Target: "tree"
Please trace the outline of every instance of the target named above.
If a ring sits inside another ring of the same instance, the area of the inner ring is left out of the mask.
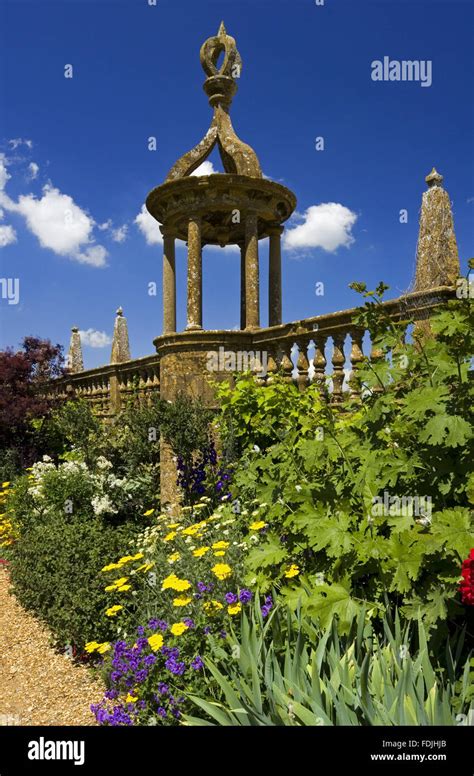
[[[36,456],[37,436],[32,424],[32,420],[47,417],[57,401],[48,395],[48,384],[51,379],[64,375],[64,361],[61,344],[53,345],[50,341],[28,336],[23,339],[20,349],[15,352],[10,348],[0,352],[0,457],[13,457],[20,466],[28,465]]]

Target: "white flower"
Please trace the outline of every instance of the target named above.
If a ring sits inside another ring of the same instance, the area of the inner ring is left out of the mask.
[[[115,507],[106,494],[102,496],[97,496],[92,499],[91,502],[95,515],[108,514],[116,514],[118,510]]]
[[[254,445],[253,447],[253,451],[256,453],[260,453],[261,451],[258,445]]]
[[[302,486],[300,485],[296,485],[295,488],[297,492],[300,492],[302,490]]]
[[[111,469],[113,464],[109,461],[103,456],[99,456],[97,460],[96,464],[99,469],[104,470]]]

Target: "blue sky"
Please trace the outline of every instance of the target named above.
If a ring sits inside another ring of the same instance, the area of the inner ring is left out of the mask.
[[[201,86],[205,77],[198,60],[202,41],[216,33],[222,18],[236,41],[244,64],[231,114],[237,134],[255,148],[265,174],[291,188],[297,196],[299,217],[288,224],[288,233],[305,224],[298,247],[289,238],[283,254],[283,316],[285,321],[351,307],[358,299],[347,286],[353,280],[362,280],[372,287],[383,278],[394,296],[408,287],[413,275],[420,203],[426,175],[435,164],[451,197],[461,261],[473,255],[474,182],[473,177],[472,27],[474,10],[472,2],[399,0],[328,0],[320,7],[312,0],[158,0],[154,7],[145,0],[62,0],[58,2],[0,0],[0,216],[0,277],[20,280],[20,302],[14,306],[0,299],[0,347],[17,345],[24,335],[34,334],[67,345],[72,324],[90,333],[84,346],[85,364],[90,367],[108,362],[115,310],[121,304],[128,319],[132,357],[153,353],[152,339],[162,332],[161,244],[149,244],[137,218],[148,192],[163,181],[175,160],[199,141],[208,129],[212,114]],[[239,323],[239,258],[237,253],[204,250],[204,327],[232,328]],[[383,58],[432,61],[432,85],[424,88],[420,82],[373,82],[370,63]],[[178,247],[178,329],[185,326],[185,248]],[[261,323],[267,324],[267,245],[261,244]],[[157,137],[157,151],[148,151],[148,137]],[[73,65],[73,79],[63,77],[66,64]],[[314,150],[317,136],[324,138],[324,151]],[[148,295],[148,283],[157,282],[157,296]],[[400,209],[408,210],[408,223],[399,223]],[[324,283],[324,297],[314,294],[317,282]],[[320,231],[310,228],[313,216],[319,218]],[[221,167],[216,154],[210,157],[216,171]],[[319,208],[333,202],[337,209]]]

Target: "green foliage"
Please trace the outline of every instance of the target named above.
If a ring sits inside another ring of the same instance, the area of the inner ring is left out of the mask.
[[[262,388],[248,376],[240,377],[234,390],[224,385],[220,390],[223,432],[237,436],[242,454],[234,474],[233,493],[244,507],[254,499],[266,505],[265,528],[247,560],[247,582],[267,590],[274,584],[291,607],[301,606],[326,624],[338,613],[340,630],[346,633],[365,603],[380,617],[388,601],[401,607],[402,614],[412,620],[421,614],[427,628],[465,613],[457,595],[461,564],[474,544],[473,519],[473,429],[471,356],[473,352],[473,313],[468,301],[452,301],[430,321],[437,338],[433,337],[403,341],[407,322],[395,323],[386,316],[380,303],[383,284],[374,293],[361,289],[367,300],[354,323],[370,330],[373,346],[380,349],[382,358],[364,361],[356,374],[362,386],[362,400],[347,398],[339,407],[323,402],[314,384],[301,393],[279,379]],[[297,569],[287,575],[293,563]]]
[[[191,725],[205,724],[259,726],[280,725],[299,726],[352,725],[456,725],[460,714],[468,714],[470,701],[469,688],[470,657],[463,663],[456,656],[462,652],[463,632],[456,642],[447,643],[446,653],[449,658],[449,668],[443,670],[429,655],[426,632],[422,621],[402,627],[397,613],[393,622],[385,616],[383,620],[383,635],[377,635],[365,610],[346,636],[339,636],[335,619],[324,629],[299,611],[293,616],[278,608],[265,624],[256,606],[250,619],[243,613],[240,635],[232,631],[227,645],[231,650],[215,645],[213,655],[206,659],[208,693],[204,696],[189,692],[190,699],[205,717],[185,715],[185,721]]]

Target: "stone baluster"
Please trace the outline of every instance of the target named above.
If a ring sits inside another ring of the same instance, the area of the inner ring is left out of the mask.
[[[333,341],[333,352],[332,357],[333,373],[332,377],[333,385],[332,401],[339,404],[342,400],[342,388],[344,380],[344,369],[343,369],[345,361],[344,352],[344,347],[345,333],[341,332],[338,332],[332,335]]]
[[[312,337],[315,343],[315,354],[313,359],[314,371],[314,381],[317,385],[321,394],[325,396],[327,392],[326,388],[325,371],[327,362],[325,355],[325,350],[327,339],[327,335],[317,334]]]
[[[350,397],[353,399],[360,399],[361,390],[360,379],[358,375],[358,371],[360,364],[364,361],[364,357],[362,347],[362,341],[364,332],[361,330],[355,329],[350,332],[351,342],[350,363],[351,361],[351,371],[349,379],[349,385]]]
[[[294,367],[290,357],[285,351],[281,358],[280,363],[280,367],[282,371],[284,381],[289,383],[293,382],[293,377],[292,375]]]
[[[376,369],[377,364],[384,356],[383,350],[378,347],[372,342],[370,357],[370,361]],[[373,393],[383,393],[384,389],[383,385],[380,380],[376,378],[375,374],[373,375],[376,381],[372,389]]]
[[[309,362],[307,356],[308,341],[307,338],[299,339],[297,340],[297,344],[299,351],[297,362],[297,368],[298,374],[296,380],[297,385],[299,390],[302,391],[308,386],[309,382],[308,372],[309,368]]]

